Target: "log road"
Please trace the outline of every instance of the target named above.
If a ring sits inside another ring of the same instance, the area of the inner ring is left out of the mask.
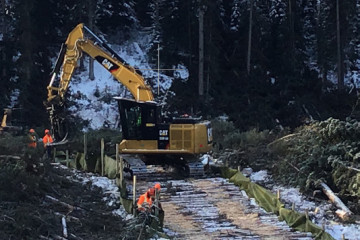
[[[164,231],[170,236],[176,239],[195,239],[199,240],[218,239],[299,239],[303,240],[312,239],[311,233],[294,232],[284,221],[279,221],[277,215],[266,212],[256,204],[254,200],[249,198],[246,193],[233,184],[229,183],[227,179],[215,177],[215,178],[176,180],[169,180],[160,182],[162,186],[160,200],[165,213],[164,226]],[[146,191],[146,189],[153,186],[154,182],[146,181],[139,181],[137,184],[137,197]]]

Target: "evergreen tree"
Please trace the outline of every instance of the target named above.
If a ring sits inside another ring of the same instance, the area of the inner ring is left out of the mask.
[[[119,43],[124,40],[128,39],[129,35],[128,34],[138,22],[136,18],[135,11],[135,1],[127,1],[123,0],[119,1],[107,0],[97,0],[96,19],[96,25],[102,32],[112,36],[111,40],[112,39],[119,39]]]
[[[14,64],[13,63],[13,59],[17,54],[14,47],[14,27],[12,23],[14,15],[13,2],[9,1],[2,0],[0,3],[0,64],[1,68],[0,73],[0,112],[2,117],[2,109],[12,104],[11,99],[11,94],[14,89],[14,82],[16,81]]]
[[[20,56],[16,63],[18,79],[17,86],[20,90],[19,102],[22,108],[28,113],[26,119],[28,126],[40,126],[48,121],[47,115],[43,103],[47,94],[46,87],[49,81],[50,65],[49,53],[47,49],[48,43],[48,36],[53,33],[51,23],[52,15],[49,9],[53,9],[51,2],[46,0],[37,0],[36,2],[23,0],[19,0],[15,8],[17,17],[16,28],[16,33],[18,37],[16,43]]]
[[[336,7],[333,1],[319,1],[317,4],[317,38],[318,60],[318,64],[320,71],[321,77],[325,85],[329,81],[328,76],[329,72],[331,72],[335,63],[336,51],[334,53],[333,49],[336,49],[336,34],[335,15],[335,11]]]

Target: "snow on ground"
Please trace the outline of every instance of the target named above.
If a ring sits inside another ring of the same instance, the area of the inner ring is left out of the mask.
[[[128,214],[120,203],[119,201],[120,193],[114,179],[110,179],[106,177],[102,177],[92,173],[88,173],[76,170],[71,170],[75,175],[77,179],[76,180],[81,182],[85,185],[90,183],[93,187],[94,186],[98,187],[103,190],[104,196],[102,200],[109,206],[120,205],[120,208],[113,210],[113,214],[121,216],[123,219],[128,220],[133,218],[133,214]],[[68,169],[66,166],[60,165],[59,165],[61,168]],[[74,179],[70,179],[73,180],[74,182]]]
[[[346,239],[351,239],[353,240],[360,239],[360,224],[343,224],[334,220],[326,219],[325,213],[329,212],[332,204],[328,202],[318,203],[306,200],[305,196],[301,194],[298,188],[288,187],[277,185],[273,185],[270,190],[275,193],[278,190],[280,190],[280,195],[281,201],[290,207],[293,202],[296,207],[296,211],[300,212],[304,212],[305,210],[309,210],[309,215],[314,223],[321,227],[325,223],[325,229],[333,238],[337,240],[341,240],[343,235],[344,235]],[[266,170],[262,170],[258,172],[253,172],[249,174],[250,180],[264,186],[266,183],[271,182],[271,177]],[[249,173],[248,169],[245,173]],[[316,210],[314,209],[319,208]]]

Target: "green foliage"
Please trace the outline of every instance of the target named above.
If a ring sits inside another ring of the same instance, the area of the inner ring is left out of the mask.
[[[247,146],[256,146],[261,144],[267,141],[270,137],[270,133],[269,130],[259,131],[259,129],[254,128],[244,132],[240,132],[239,130],[235,128],[233,122],[230,122],[216,119],[212,121],[213,135],[215,144],[215,150],[220,150],[228,148],[233,148],[237,149],[239,148],[243,148]]]
[[[23,157],[17,160],[13,158],[0,158],[0,202],[5,201],[12,201],[19,202],[27,200],[33,198],[36,193],[39,183],[40,182],[37,176],[30,174],[26,171],[26,163]]]
[[[110,156],[115,155],[116,149],[116,144],[120,143],[122,138],[120,132],[116,130],[108,129],[102,129],[98,130],[91,130],[86,133],[87,143],[88,158],[93,158],[95,159],[100,156],[101,150],[101,139],[104,138],[105,148],[105,152]],[[79,134],[74,140],[72,144],[72,150],[80,152],[84,152],[84,134]]]
[[[103,93],[103,94],[99,100],[104,102],[108,104],[111,104],[109,103],[113,102],[114,99],[113,98],[114,96],[112,94],[108,93]]]
[[[227,147],[232,147],[230,146],[225,146],[225,142],[224,140],[225,136],[230,134],[231,133],[235,132],[235,128],[232,122],[225,121],[216,119],[211,122],[212,126],[213,136],[214,142],[214,146],[216,150],[220,150]]]
[[[0,155],[18,155],[24,153],[24,152],[27,147],[28,142],[29,144],[29,140],[27,136],[13,136],[9,134],[5,133],[4,135],[0,135]]]
[[[359,165],[360,142],[358,140],[360,136],[360,126],[358,121],[349,119],[342,121],[332,118],[322,121],[316,121],[308,125],[303,126],[297,129],[293,135],[289,135],[289,137],[278,140],[276,148],[272,146],[271,150],[276,156],[275,171],[280,180],[297,185],[304,190],[312,189],[320,180],[326,182],[331,186],[338,190],[342,196],[353,196],[360,197],[359,193],[360,189],[357,172],[349,168],[354,165],[357,169]]]
[[[98,86],[96,86],[96,88],[94,92],[94,96],[98,98],[100,97],[100,91]]]
[[[123,237],[130,240],[133,239],[150,239],[151,237],[155,238],[159,235],[163,238],[168,239],[168,237],[164,234],[158,231],[160,230],[162,225],[161,220],[160,214],[158,218],[153,211],[147,210],[149,211],[139,211],[137,216],[136,217],[129,220],[126,227],[124,232],[123,233]]]

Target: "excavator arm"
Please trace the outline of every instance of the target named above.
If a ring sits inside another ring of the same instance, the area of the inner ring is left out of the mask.
[[[48,89],[48,102],[51,102],[57,99],[63,102],[71,80],[74,70],[76,69],[78,60],[82,57],[83,53],[85,53],[98,62],[116,78],[121,83],[129,90],[134,97],[136,101],[152,101],[154,100],[151,88],[145,84],[144,78],[136,72],[134,68],[130,66],[119,56],[102,40],[88,29],[84,24],[79,24],[71,31],[65,43],[66,49],[64,53],[60,53],[60,56],[57,61],[63,61],[60,77],[59,86],[54,86],[54,80],[59,71],[59,66],[56,66],[51,79]],[[83,32],[85,31],[95,38],[95,42],[85,37]]]
[[[153,101],[154,99],[151,89],[145,82],[143,77],[137,73],[135,69],[127,64],[122,58],[107,45],[105,41],[101,39],[83,24],[79,24],[70,32],[65,43],[63,45],[55,65],[50,82],[47,88],[48,92],[48,96],[46,104],[50,115],[50,120],[55,139],[62,139],[67,137],[67,131],[63,125],[65,120],[63,116],[65,100],[65,94],[67,93],[74,71],[78,65],[78,61],[85,53],[98,62],[116,78],[121,83],[130,91],[136,101]],[[84,33],[88,33],[94,40],[87,38]],[[55,80],[59,74],[59,81]],[[57,86],[54,85],[58,82]]]

